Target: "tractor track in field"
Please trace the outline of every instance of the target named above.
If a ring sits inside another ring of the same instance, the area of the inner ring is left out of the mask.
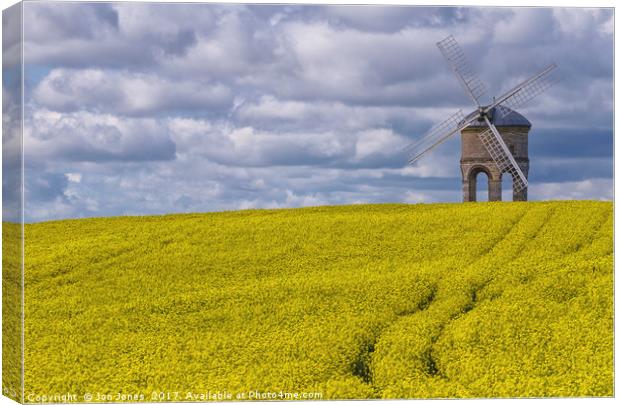
[[[413,310],[401,311],[396,314],[396,319],[381,329],[374,337],[371,341],[365,343],[352,364],[352,374],[360,379],[365,383],[373,387],[373,379],[371,367],[372,357],[375,351],[375,347],[384,331],[396,323],[402,318],[422,312],[428,309],[433,302],[434,302],[437,291],[437,286],[433,285],[430,290],[429,294],[421,300]]]
[[[487,279],[481,284],[475,287],[470,293],[470,301],[462,307],[459,311],[455,311],[447,322],[441,324],[437,334],[431,340],[431,345],[425,353],[425,357],[427,361],[427,375],[430,377],[438,377],[445,378],[437,365],[437,357],[433,353],[435,344],[441,337],[445,329],[450,323],[472,311],[476,306],[478,302],[478,294],[492,282],[493,277]],[[481,261],[493,251],[497,246],[508,238],[526,215],[528,211],[525,211],[516,222],[515,221],[507,233],[500,239],[482,256],[466,267],[471,267]],[[527,241],[522,244],[525,245],[536,240],[553,216],[556,210],[554,209],[547,213],[547,214],[532,237]],[[517,259],[524,250],[519,248],[518,253],[506,260],[503,264],[507,264]]]
[[[375,347],[385,330],[391,327],[405,317],[429,310],[435,301],[439,282],[433,287],[430,294],[412,311],[407,311],[399,313],[394,321],[382,328],[372,341],[365,344],[355,359],[352,369],[354,375],[370,386],[374,385],[372,370],[372,364]],[[470,291],[470,298],[468,303],[453,312],[446,321],[440,325],[433,335],[430,346],[421,355],[424,362],[424,373],[430,378],[447,378],[442,374],[435,352],[435,344],[441,337],[445,328],[454,320],[465,315],[474,309],[478,301],[478,294],[494,279],[490,278],[475,287]],[[529,211],[525,210],[513,222],[510,228],[479,256],[465,267],[469,268],[484,260],[504,241],[508,238],[523,220]],[[523,242],[523,246],[536,239],[541,233],[555,213],[555,209],[547,213],[530,239]],[[523,250],[519,249],[516,254],[507,259],[506,263],[512,262],[519,257]]]
[[[603,225],[608,222],[610,218],[613,219],[613,212],[609,213],[605,213],[604,217],[599,221],[595,227],[595,231],[592,236],[587,243],[581,243],[573,253],[573,255],[578,254],[584,251],[592,246],[599,239],[604,236]]]
[[[437,282],[431,289],[431,291],[418,305],[415,309],[408,311],[403,311],[396,314],[396,319],[392,322],[384,327],[376,334],[372,340],[364,344],[362,348],[354,360],[351,367],[353,375],[359,378],[366,384],[374,386],[371,366],[376,345],[384,331],[400,321],[402,318],[422,312],[427,311],[435,301],[438,290]],[[432,338],[431,346],[422,354],[422,358],[425,359],[426,367],[425,371],[428,376],[442,376],[432,352],[433,346],[440,336],[447,323],[442,325],[436,336]],[[483,251],[476,259],[469,263],[466,267],[470,267],[482,260],[487,256],[504,240],[508,237],[517,224],[521,222],[528,211],[524,210],[505,233],[500,237],[488,248]],[[472,293],[472,302],[463,309],[449,318],[448,323],[457,317],[472,310],[475,305],[477,292],[486,286],[488,282],[481,286],[476,288]],[[546,222],[540,226],[543,227]]]
[[[364,344],[352,364],[352,374],[360,379],[365,383],[372,386],[373,380],[371,366],[376,344],[380,339],[384,331],[400,321],[403,318],[421,312],[426,311],[434,303],[438,288],[436,284],[432,289],[430,294],[423,300],[419,304],[414,310],[401,312],[396,314],[397,316],[395,320],[380,330],[371,341]],[[441,329],[436,338],[432,340],[432,343],[428,350],[421,355],[427,364],[426,371],[429,376],[435,376],[439,374],[435,359],[432,354],[432,346],[436,341],[441,333]],[[524,216],[526,211],[524,211],[508,230],[505,234],[504,234],[479,256],[466,267],[473,265],[491,252],[501,241],[505,239],[517,223],[521,221]]]

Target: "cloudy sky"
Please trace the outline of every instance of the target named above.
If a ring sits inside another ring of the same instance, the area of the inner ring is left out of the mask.
[[[473,108],[434,43],[453,33],[493,95],[499,94],[554,61],[560,66],[563,81],[520,111],[534,124],[530,136],[530,199],[612,199],[612,72],[613,11],[609,9],[495,8],[450,8],[363,6],[240,5],[131,3],[28,3],[24,5],[26,221],[77,217],[190,212],[373,202],[429,202],[461,200],[458,136],[412,167],[408,165],[404,147],[459,108],[466,113]],[[11,109],[9,82],[4,80],[4,111]],[[10,65],[10,44],[5,25],[5,68]]]

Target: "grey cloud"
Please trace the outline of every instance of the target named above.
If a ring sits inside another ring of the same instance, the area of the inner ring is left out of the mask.
[[[2,11],[2,64],[3,70],[8,69],[21,69],[22,53],[22,47],[23,43],[22,36],[22,9],[21,4],[16,4]],[[3,81],[3,87],[5,84]]]
[[[146,115],[164,111],[202,111],[227,109],[233,101],[232,92],[226,87],[217,83],[208,83],[197,81],[173,81],[151,74],[138,74],[123,72],[92,70],[54,69],[41,81],[33,91],[33,98],[40,106],[60,111],[86,110],[125,115]]]
[[[68,115],[60,115],[42,110],[27,117],[25,124],[24,151],[27,161],[47,160],[87,162],[134,162],[160,160],[173,160],[176,156],[176,145],[172,140],[166,126],[153,119],[118,119],[104,115],[100,116],[87,113],[76,113]]]
[[[175,158],[175,145],[171,140],[156,134],[145,133],[141,134],[136,134],[132,139],[124,140],[115,127],[95,126],[90,129],[100,137],[107,138],[105,142],[108,145],[95,144],[81,141],[81,143],[65,142],[56,149],[57,157],[69,161],[108,162],[135,162],[159,160],[171,160]]]
[[[569,158],[584,157],[595,158],[612,158],[613,154],[613,134],[611,130],[604,130],[593,128],[573,128],[537,129],[534,127],[530,134],[529,142],[530,154],[535,158],[560,157]]]
[[[117,3],[96,9],[85,3],[68,9],[58,2],[53,13],[34,12],[40,5],[30,2],[33,31],[25,45],[30,71],[50,71],[44,78],[27,78],[28,89],[27,152],[37,159],[36,173],[54,174],[30,207],[33,220],[78,216],[161,213],[367,202],[413,202],[456,201],[460,200],[459,145],[457,136],[412,167],[407,167],[402,147],[461,107],[466,113],[473,108],[433,43],[452,33],[459,39],[474,68],[489,86],[489,96],[499,94],[553,60],[560,66],[565,80],[520,111],[531,121],[531,198],[606,196],[613,170],[610,155],[613,99],[612,80],[613,11],[596,9],[365,7]],[[43,27],[76,20],[83,13],[90,27],[78,22],[69,27],[49,28],[50,38],[42,38]],[[63,183],[68,172],[75,181]]]
[[[561,87],[581,91],[595,78],[605,78],[610,84],[612,48],[611,33],[606,31],[604,24],[614,15],[610,10],[578,9],[558,8],[553,9],[525,8],[511,11],[513,17],[497,25],[492,38],[498,42],[495,46],[484,49],[482,54],[472,55],[483,60],[484,75],[498,92],[502,84],[512,80],[515,82],[537,72],[550,62],[555,62],[559,65],[563,79]],[[507,43],[501,39],[513,39]],[[506,30],[504,34],[499,33]]]
[[[340,160],[353,155],[355,144],[353,139],[331,133],[308,133],[303,136],[295,134],[284,134],[256,132],[250,126],[233,130],[228,133],[212,133],[200,146],[200,154],[215,162],[226,165],[254,167],[267,166],[306,165],[312,164],[321,165]]]
[[[101,67],[119,69],[130,67],[147,69],[156,64],[156,56],[151,48],[137,46],[129,42],[124,42],[109,38],[102,38],[95,44],[88,40],[61,41],[52,45],[31,41],[24,42],[25,63],[33,65],[46,65],[75,68],[94,67]]]
[[[42,3],[26,4],[24,8],[24,18],[27,23],[26,40],[48,43],[67,39],[83,39],[92,40],[101,35],[117,31],[119,27],[119,18],[117,12],[112,4],[100,3],[84,4],[67,2],[60,4],[48,3]]]
[[[197,32],[209,27],[213,12],[211,8],[175,5],[139,3],[53,3],[30,2],[25,4],[26,15],[28,23],[25,27],[25,36],[26,62],[61,67],[71,67],[140,68],[146,70],[156,66],[159,59],[184,54],[196,43]]]
[[[361,33],[351,30],[337,30],[324,23],[305,23],[291,22],[284,25],[283,35],[289,44],[291,55],[296,62],[294,74],[279,77],[280,86],[274,83],[269,87],[281,96],[294,99],[337,100],[350,104],[378,105],[382,104],[411,105],[422,100],[421,94],[428,96],[441,91],[444,82],[435,77],[436,68],[432,61],[440,62],[440,57],[434,48],[424,36],[412,29],[396,34],[367,32]],[[437,31],[427,31],[423,33],[440,40],[443,34]],[[415,80],[423,76],[425,80]]]
[[[201,156],[223,165],[243,167],[288,166],[313,165],[331,167],[402,167],[404,160],[403,149],[409,143],[408,139],[386,128],[377,128],[340,131],[312,132],[301,133],[297,132],[264,131],[249,127],[235,127],[216,122],[212,124],[206,121],[177,119],[171,121],[170,126],[179,149],[180,153]]]
[[[263,21],[247,11],[245,7],[225,7],[218,10],[218,22],[207,32],[203,32],[198,35],[198,42],[183,56],[161,59],[162,72],[170,75],[185,76],[190,75],[196,78],[208,78],[229,81],[243,87],[254,87],[259,84],[261,76],[282,74],[290,76],[293,67],[292,58],[287,44],[283,42],[278,29],[274,29],[268,21]]]
[[[490,96],[504,91],[517,80],[535,72],[551,59],[559,63],[574,95],[580,94],[591,82],[591,78],[603,75],[610,86],[611,37],[600,30],[600,26],[610,14],[603,12],[584,19],[575,29],[583,33],[575,37],[560,24],[560,17],[548,9],[517,9],[386,7],[280,7],[276,6],[228,7],[188,5],[141,5],[119,6],[118,10],[126,37],[124,41],[101,38],[95,55],[78,42],[59,46],[60,57],[49,54],[55,64],[73,60],[71,53],[80,53],[80,59],[110,67],[122,60],[125,66],[153,70],[169,75],[190,77],[200,80],[216,78],[239,92],[254,94],[273,93],[283,98],[299,100],[332,100],[354,105],[403,105],[416,107],[426,105],[467,105],[467,101],[433,43],[452,32],[461,40],[476,69],[491,88]],[[338,28],[329,25],[330,13],[342,13],[364,19],[367,14],[388,26],[392,15],[412,15],[411,21],[427,19],[444,23],[413,24],[395,32],[353,30],[348,24]],[[183,16],[183,28],[175,27],[161,18],[162,14]],[[162,27],[158,32],[145,24],[137,24],[135,15],[153,21]],[[199,14],[198,10],[207,10],[202,24],[187,14]],[[460,22],[470,19],[481,22],[480,29]],[[279,14],[288,16],[274,24],[273,16]],[[519,42],[501,42],[502,38],[519,38]],[[159,46],[161,55],[174,56],[161,58],[152,48]],[[526,38],[537,36],[538,40],[531,44]],[[262,14],[256,10],[271,10]],[[170,43],[184,44],[176,47]]]
[[[25,197],[26,201],[37,201],[41,203],[45,203],[56,200],[58,198],[64,199],[64,192],[68,185],[67,177],[62,173],[27,173],[25,185]]]
[[[459,8],[396,6],[390,7],[367,5],[369,6],[344,6],[329,6],[320,8],[321,14],[326,15],[331,23],[338,27],[349,27],[365,31],[396,32],[408,27],[447,26],[467,22],[469,13],[467,9]]]
[[[471,14],[471,10],[466,8],[438,7],[396,6],[387,7],[379,5],[332,5],[328,6],[312,5],[271,5],[254,4],[246,6],[253,14],[274,25],[283,22],[294,20],[308,22],[325,21],[339,29],[352,28],[361,31],[390,32],[396,32],[408,27],[442,26],[467,22]]]
[[[3,220],[17,222],[21,219],[22,189],[22,154],[22,125],[21,90],[21,71],[14,66],[8,67],[3,65],[2,110],[2,192]]]
[[[185,29],[181,29],[177,34],[169,38],[163,42],[163,47],[166,53],[170,55],[181,56],[186,54],[189,48],[197,43],[196,35],[194,31]]]
[[[424,90],[427,80],[412,82],[405,89],[402,84],[414,76],[433,72],[433,59],[439,60],[436,51],[411,30],[407,34],[363,33],[323,27],[325,46],[314,56],[303,50],[304,43],[313,46],[315,31],[322,27],[316,24],[283,23],[274,27],[268,22],[256,17],[244,8],[214,8],[218,13],[218,24],[205,24],[211,28],[198,34],[193,28],[174,29],[164,26],[161,32],[152,32],[144,26],[134,27],[134,19],[123,18],[124,14],[132,15],[119,6],[121,18],[121,33],[116,36],[105,36],[98,41],[95,52],[87,41],[73,39],[57,46],[42,46],[35,42],[26,43],[30,63],[50,63],[74,67],[86,64],[110,68],[123,66],[151,70],[161,63],[163,72],[170,75],[191,75],[196,79],[216,78],[244,88],[256,87],[261,92],[266,86],[284,96],[300,99],[308,97],[338,99],[353,103],[379,104],[384,103],[410,104],[410,98],[422,100],[419,94],[428,94],[430,90],[436,92],[441,80],[434,84],[432,89]],[[146,16],[153,17],[153,8],[129,7],[135,13],[137,9]],[[124,24],[128,26],[125,39],[121,40]],[[346,81],[328,79],[349,76]],[[312,71],[308,70],[307,63],[315,63]],[[159,6],[160,13],[168,9]]]
[[[283,100],[270,96],[264,96],[257,100],[244,101],[234,112],[233,117],[236,122],[244,126],[249,126],[266,131],[294,132],[304,128],[311,128],[315,131],[322,132],[334,131],[339,132],[349,132],[363,130],[371,128],[388,128],[401,135],[413,138],[422,134],[439,119],[448,114],[447,110],[440,109],[426,110],[419,110],[396,105],[362,105],[352,106],[341,102],[327,101],[303,101]]]
[[[593,178],[610,178],[613,171],[613,158],[586,158],[569,158],[539,159],[530,164],[531,169],[530,180],[533,182],[551,182],[555,183],[581,181]]]

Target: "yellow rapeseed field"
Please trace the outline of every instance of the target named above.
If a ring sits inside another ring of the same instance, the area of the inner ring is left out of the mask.
[[[63,393],[92,394],[92,400],[203,401],[215,393],[250,398],[271,393],[295,393],[323,398],[380,398],[613,396],[613,233],[612,202],[551,202],[402,205],[363,205],[200,214],[68,220],[26,225],[25,400]]]

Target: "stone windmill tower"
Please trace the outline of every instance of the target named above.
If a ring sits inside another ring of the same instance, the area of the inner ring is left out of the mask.
[[[513,183],[513,201],[527,201],[527,193],[529,164],[528,149],[528,135],[532,124],[514,109],[521,106],[553,85],[557,80],[553,75],[556,64],[551,64],[539,73],[533,76],[486,105],[481,105],[480,100],[486,93],[485,85],[471,69],[463,52],[452,35],[441,41],[437,45],[467,93],[477,106],[476,110],[466,116],[459,110],[444,121],[432,128],[419,140],[408,147],[411,164],[458,132],[461,133],[462,146],[461,151],[461,167],[463,186],[463,198],[465,202],[476,201],[476,176],[482,172],[486,173],[489,183],[489,201],[500,201],[502,193],[502,177],[510,173]]]
[[[487,149],[481,140],[481,136],[487,131],[486,122],[474,121],[461,131],[461,168],[463,188],[463,202],[476,202],[477,175],[482,172],[486,174],[488,181],[488,201],[502,201],[502,177],[509,173],[513,176],[513,201],[527,201],[527,185],[520,187],[519,178],[514,178],[514,174],[509,171],[502,173]],[[523,174],[527,180],[529,168],[528,145],[528,135],[532,124],[522,115],[512,110],[509,114],[502,116],[493,109],[489,111],[489,120],[496,127],[508,149]]]

